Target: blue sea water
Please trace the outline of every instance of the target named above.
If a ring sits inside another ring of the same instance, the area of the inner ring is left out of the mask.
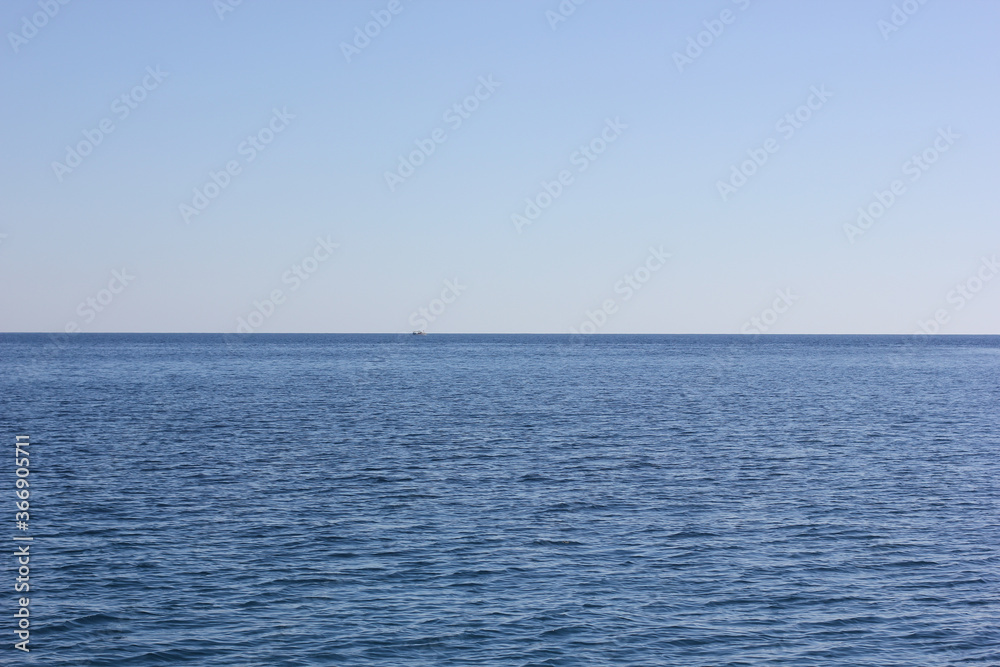
[[[679,665],[767,665],[920,666],[1000,664],[1000,514],[1000,337],[458,336],[328,335],[226,337],[215,335],[6,335],[0,336],[0,434],[12,454],[15,433],[31,436],[31,654],[14,651],[16,559],[8,555],[0,579],[0,663],[57,666],[106,665]],[[13,460],[0,470],[9,554],[14,552]]]

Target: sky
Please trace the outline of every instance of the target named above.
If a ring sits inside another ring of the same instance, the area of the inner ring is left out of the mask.
[[[1000,229],[997,212],[1000,3],[984,0],[677,1],[191,0],[8,0],[0,6],[5,45],[0,46],[0,189],[0,332],[367,332],[492,333],[1000,334]]]

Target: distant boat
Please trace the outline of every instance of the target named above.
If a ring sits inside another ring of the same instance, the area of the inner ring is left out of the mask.
[[[426,335],[426,331],[422,330],[417,330],[419,331],[414,331],[413,330],[412,335]]]

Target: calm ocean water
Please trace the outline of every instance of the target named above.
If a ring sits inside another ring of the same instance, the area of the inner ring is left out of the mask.
[[[13,651],[15,558],[4,559],[0,664],[66,665],[678,665],[774,665],[915,666],[1000,664],[1000,433],[1000,338],[635,336],[259,336],[236,340],[210,335],[78,335],[56,343],[42,335],[0,335],[0,427],[10,455],[15,433],[32,436],[31,654]],[[1,484],[13,529],[13,463],[7,455]]]

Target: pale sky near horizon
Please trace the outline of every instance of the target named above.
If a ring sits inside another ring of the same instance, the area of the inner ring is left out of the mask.
[[[641,2],[368,0],[344,2],[254,0],[108,1],[11,0],[0,5],[2,114],[0,241],[0,331],[171,332],[398,332],[803,333],[1000,334],[1000,230],[997,211],[1000,4],[984,0],[918,0]]]

